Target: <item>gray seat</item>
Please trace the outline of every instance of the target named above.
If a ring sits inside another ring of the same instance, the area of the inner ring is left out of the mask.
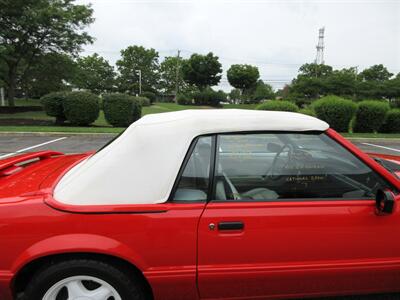
[[[268,188],[256,188],[251,190],[246,192],[247,193],[242,194],[242,196],[244,199],[249,198],[255,200],[275,200],[279,198],[279,196],[275,191],[267,189]]]

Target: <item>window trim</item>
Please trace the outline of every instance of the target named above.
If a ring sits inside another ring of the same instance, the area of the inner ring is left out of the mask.
[[[384,181],[385,181],[392,190],[396,195],[400,192],[400,185],[396,177],[367,154],[362,151],[357,147],[338,133],[331,128],[328,128],[325,132],[326,135],[335,142],[342,146],[345,149],[352,154],[359,160],[366,165],[371,169]]]
[[[178,203],[182,204],[186,203],[190,204],[191,203],[205,203],[210,201],[212,189],[211,188],[213,180],[214,169],[215,165],[216,143],[216,134],[208,134],[204,135],[200,135],[196,137],[192,140],[181,165],[168,198],[167,202],[174,203]],[[180,180],[187,165],[190,159],[197,144],[199,139],[203,138],[205,137],[211,137],[211,151],[210,164],[210,168],[208,176],[208,180],[209,184],[207,194],[207,200],[194,200],[196,201],[190,200],[174,200],[174,196],[179,184]]]
[[[371,170],[374,174],[380,178],[387,184],[392,188],[395,188],[382,174],[359,157],[358,152],[352,151],[349,149],[339,141],[330,135],[328,131],[305,131],[303,132],[289,131],[238,131],[236,132],[217,133],[215,136],[214,169],[214,172],[212,177],[213,187],[211,198],[206,202],[219,203],[244,203],[263,202],[267,203],[290,202],[316,202],[320,201],[329,202],[356,201],[375,201],[375,199],[370,197],[344,198],[325,197],[313,198],[284,198],[272,200],[255,200],[251,199],[231,200],[216,200],[216,191],[214,183],[217,175],[215,166],[217,162],[217,149],[219,142],[220,136],[225,135],[236,135],[259,134],[311,134],[309,135],[318,134],[323,134],[346,151],[355,157],[361,163]]]

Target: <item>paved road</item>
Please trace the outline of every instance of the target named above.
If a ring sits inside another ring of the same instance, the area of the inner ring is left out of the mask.
[[[5,155],[7,156],[16,153],[45,150],[49,149],[59,151],[66,153],[77,153],[92,150],[97,150],[113,138],[116,135],[110,134],[88,135],[70,135],[50,134],[46,135],[28,134],[10,134],[4,135],[0,134],[0,158]],[[371,152],[400,155],[400,139],[352,139],[352,142],[366,152]]]
[[[62,135],[58,134],[40,135],[34,134],[30,135],[24,134],[1,135],[0,133],[0,157],[10,155],[14,153],[22,153],[34,151],[51,150],[60,151],[66,153],[78,153],[92,150],[96,150],[100,148],[116,136],[112,134],[90,135]]]

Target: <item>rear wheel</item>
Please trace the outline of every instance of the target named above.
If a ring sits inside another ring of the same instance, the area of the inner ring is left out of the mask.
[[[142,300],[146,299],[144,290],[140,283],[140,279],[133,273],[124,271],[107,263],[91,260],[81,259],[77,259],[50,264],[37,272],[32,280],[28,285],[22,297],[25,300],[126,300]]]

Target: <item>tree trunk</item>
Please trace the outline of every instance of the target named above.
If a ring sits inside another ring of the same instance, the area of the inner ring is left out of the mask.
[[[10,107],[14,107],[15,106],[15,102],[14,100],[15,96],[16,84],[17,71],[16,73],[17,67],[17,66],[13,64],[12,65],[8,65],[9,69],[8,74],[9,79],[8,94],[8,103]]]

